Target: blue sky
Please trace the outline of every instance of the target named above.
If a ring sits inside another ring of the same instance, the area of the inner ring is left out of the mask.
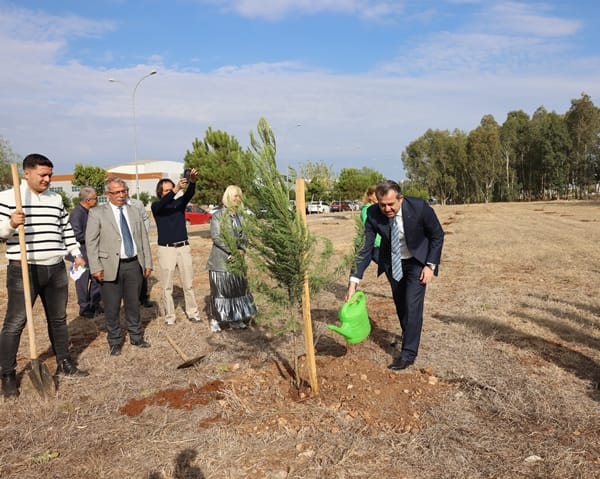
[[[369,166],[394,179],[405,178],[400,157],[404,148],[429,128],[470,131],[489,113],[501,124],[509,111],[520,109],[531,115],[540,105],[563,114],[583,91],[600,107],[600,3],[595,0],[502,1],[486,0],[409,1],[365,0],[130,0],[66,1],[0,0],[0,133],[17,153],[43,152],[53,160],[56,173],[70,173],[76,163],[106,167],[133,160],[135,153],[132,95],[135,84],[151,70],[159,72],[140,83],[135,96],[138,159],[182,160],[195,138],[202,139],[208,126],[232,134],[246,147],[260,117],[266,117],[277,136],[279,168],[322,161],[338,174],[342,168]]]

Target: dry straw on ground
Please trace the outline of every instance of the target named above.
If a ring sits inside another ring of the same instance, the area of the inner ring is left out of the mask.
[[[122,357],[109,357],[101,316],[93,320],[77,318],[74,291],[68,304],[72,345],[81,367],[91,370],[89,379],[61,379],[56,397],[43,403],[27,382],[28,351],[25,332],[17,361],[22,397],[0,404],[0,477],[5,478],[332,478],[591,478],[600,477],[600,247],[600,204],[589,201],[435,207],[447,233],[441,273],[427,293],[424,331],[419,358],[413,368],[396,374],[385,369],[393,352],[389,343],[398,329],[387,285],[371,267],[363,284],[374,329],[368,341],[351,347],[324,326],[335,321],[345,290],[346,278],[311,301],[321,395],[313,398],[308,390],[295,391],[287,370],[291,348],[287,341],[260,327],[209,335],[207,323],[191,324],[183,316],[167,331],[190,358],[208,352],[206,359],[192,369],[175,369],[182,360],[167,342],[157,309],[142,310],[150,351],[125,346]],[[340,255],[350,249],[355,224],[351,213],[309,216],[311,231],[332,238]],[[195,293],[203,304],[209,286],[204,266],[210,243],[206,225],[190,228],[197,280]],[[42,359],[54,369],[39,304],[34,309]],[[158,300],[159,286],[152,282],[151,299]],[[0,300],[0,313],[6,311],[5,293]],[[0,278],[4,291],[5,269]],[[176,288],[179,304],[183,294]]]

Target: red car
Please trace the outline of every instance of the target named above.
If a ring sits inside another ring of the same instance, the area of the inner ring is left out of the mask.
[[[348,201],[332,201],[331,205],[330,206],[330,211],[333,212],[351,211],[352,209]]]
[[[197,206],[187,204],[185,213],[186,225],[197,225],[209,223],[212,217],[211,213],[208,212]]]

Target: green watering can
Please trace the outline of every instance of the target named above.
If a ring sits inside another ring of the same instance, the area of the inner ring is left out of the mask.
[[[340,327],[333,325],[327,325],[329,329],[342,335],[349,344],[358,344],[369,336],[371,329],[371,325],[368,316],[366,305],[366,299],[363,291],[358,291],[352,295],[349,301],[344,304],[339,311],[338,316],[341,323]]]

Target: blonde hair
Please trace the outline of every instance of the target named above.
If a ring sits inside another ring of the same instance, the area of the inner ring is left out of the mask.
[[[237,207],[233,201],[233,196],[237,194],[240,196],[240,200],[243,197],[241,188],[236,185],[229,185],[226,189],[223,195],[222,200],[223,205],[227,208]]]
[[[363,203],[371,203],[371,196],[375,194],[376,192],[376,186],[378,185],[372,185],[370,186],[369,186],[364,195],[363,199]]]

